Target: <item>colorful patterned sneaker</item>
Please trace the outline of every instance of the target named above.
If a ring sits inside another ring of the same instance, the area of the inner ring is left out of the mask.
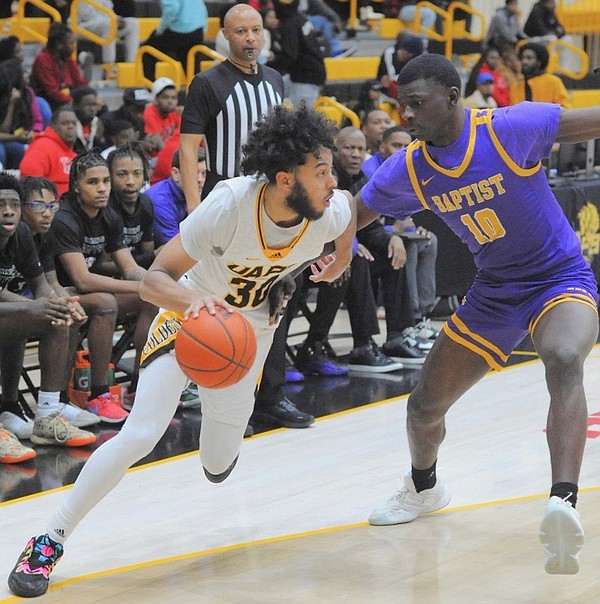
[[[0,424],[0,463],[19,463],[31,459],[36,456],[36,452],[32,449],[21,444],[14,434],[4,428],[2,424]]]
[[[122,423],[129,415],[128,411],[124,410],[119,403],[119,397],[116,395],[112,395],[108,392],[88,401],[87,406],[87,410],[97,415],[101,421],[108,423]]]
[[[90,412],[70,403],[62,404],[59,412],[61,417],[65,418],[70,424],[76,427],[81,428],[97,424],[101,421],[98,416]]]
[[[62,545],[53,540],[46,534],[41,536],[31,538],[16,565],[10,574],[8,580],[8,586],[13,594],[23,597],[36,597],[44,594],[48,588],[50,573],[63,554],[64,549]]]
[[[25,415],[20,413],[16,413],[11,411],[5,411],[0,414],[0,421],[5,428],[19,439],[30,439],[33,431],[33,420]]]
[[[180,398],[180,403],[181,407],[186,408],[190,408],[199,407],[201,404],[197,385],[191,382],[182,392]]]
[[[61,415],[59,411],[56,411],[45,417],[36,416],[31,440],[34,444],[43,445],[54,445],[70,447],[79,447],[94,443],[96,441],[96,437],[93,433],[82,430],[72,425]]]
[[[444,508],[450,501],[450,495],[439,478],[433,488],[421,491],[417,493],[410,472],[404,476],[404,487],[398,491],[383,504],[375,508],[369,519],[370,525],[391,525],[411,522],[422,514],[429,513]]]
[[[545,552],[545,571],[550,574],[576,574],[579,570],[579,562],[578,555],[584,541],[584,532],[580,520],[578,512],[572,507],[571,503],[553,495],[549,502],[540,526],[539,538]]]

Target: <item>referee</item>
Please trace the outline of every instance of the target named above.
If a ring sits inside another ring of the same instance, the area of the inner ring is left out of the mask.
[[[200,203],[200,195],[197,184],[197,151],[204,136],[205,141],[207,170],[206,181],[202,193],[203,199],[220,180],[240,175],[241,149],[255,123],[274,106],[281,105],[283,98],[283,79],[275,69],[256,63],[263,44],[263,25],[260,13],[246,4],[238,4],[225,14],[223,32],[230,48],[228,60],[206,71],[196,75],[190,86],[185,103],[181,125],[180,154],[182,182],[189,213]]]

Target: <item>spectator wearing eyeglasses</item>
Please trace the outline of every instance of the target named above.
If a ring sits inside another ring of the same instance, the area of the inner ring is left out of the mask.
[[[69,409],[60,398],[61,390],[66,389],[67,377],[69,332],[77,324],[88,319],[76,299],[63,291],[56,291],[47,280],[45,270],[40,262],[32,232],[22,220],[22,210],[26,215],[33,206],[39,210],[45,203],[39,191],[26,195],[17,179],[7,174],[0,174],[0,346],[2,398],[0,406],[0,463],[19,463],[35,457],[36,451],[20,443],[18,439],[29,440],[34,444],[76,447],[92,444],[96,439],[94,434],[81,430],[70,421],[80,416],[77,409]],[[19,403],[18,390],[27,339],[38,336],[41,380],[35,415],[29,407]],[[25,280],[29,295],[15,293],[10,287],[18,280]],[[47,208],[44,220],[51,221],[53,209]],[[33,201],[36,205],[21,205]]]

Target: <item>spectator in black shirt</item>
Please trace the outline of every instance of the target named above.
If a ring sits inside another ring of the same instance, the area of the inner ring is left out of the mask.
[[[108,204],[122,217],[124,227],[123,232],[125,245],[129,248],[136,263],[144,268],[148,268],[155,258],[153,225],[154,219],[154,209],[151,199],[140,191],[148,181],[148,161],[144,152],[139,143],[135,142],[125,145],[111,152],[107,160],[111,177],[111,192]],[[109,261],[109,266],[104,264],[103,269],[104,274],[118,274],[118,270],[114,262]],[[110,265],[113,269],[107,273]]]
[[[75,287],[78,293],[103,293],[110,304],[104,313],[113,321],[116,310],[122,319],[129,318],[139,312],[134,337],[136,352],[135,363],[130,390],[132,395],[137,384],[140,354],[156,309],[142,301],[139,296],[140,282],[146,271],[135,262],[123,238],[123,222],[119,216],[108,204],[111,187],[110,173],[106,161],[98,153],[91,152],[75,157],[71,166],[68,192],[62,196],[60,208],[51,227],[51,231],[57,262],[57,274],[62,285]],[[88,405],[88,410],[95,410],[104,421],[116,423],[124,421],[127,414],[109,394],[107,379],[107,370],[111,358],[113,329],[107,323],[102,333],[94,334],[96,340],[104,342],[104,346],[93,355],[90,349],[90,361],[92,366],[91,395]],[[96,265],[107,252],[119,270],[120,280],[96,273]],[[133,397],[129,397],[124,404],[131,405]]]
[[[22,220],[29,228],[33,235],[38,255],[48,283],[59,297],[70,297],[74,294],[60,285],[57,278],[54,257],[54,252],[48,232],[55,214],[58,209],[58,194],[56,185],[51,181],[43,177],[26,177],[21,180],[23,188]],[[80,330],[83,324],[95,320],[93,316],[88,316],[78,300],[74,305],[79,315],[79,320],[73,322],[69,332],[70,338],[69,355],[63,385],[60,394],[60,414],[70,423],[79,428],[95,424],[100,421],[99,417],[69,402],[68,387],[75,350],[80,342]],[[17,290],[11,290],[26,295],[32,295],[24,279],[20,284],[16,284]]]
[[[549,41],[562,38],[566,33],[559,21],[555,11],[555,0],[540,0],[533,5],[524,27],[524,33],[531,38],[535,38],[532,42],[538,42]]]
[[[56,295],[45,276],[31,231],[21,219],[23,191],[17,179],[7,174],[0,174],[0,348],[2,391],[0,413],[0,463],[18,463],[35,457],[35,450],[20,444],[13,434],[17,433],[20,438],[28,438],[35,444],[47,444],[69,446],[82,446],[95,442],[96,436],[71,425],[61,414],[60,392],[63,387],[67,368],[69,329],[73,322],[84,319],[76,305],[76,298]],[[18,402],[18,389],[26,342],[31,337],[39,337],[39,355],[41,371],[41,381],[34,422]],[[32,293],[33,299],[11,292],[8,286],[19,274],[25,279]]]
[[[282,74],[286,74],[291,81],[289,98],[294,107],[298,107],[301,103],[305,103],[307,107],[312,107],[319,96],[322,87],[326,80],[326,72],[324,62],[327,50],[320,46],[314,26],[298,9],[299,0],[294,0],[290,3],[275,0],[274,4],[276,15],[280,22],[279,31],[282,41],[280,53],[276,53],[274,65]]]
[[[98,94],[96,90],[90,87],[83,87],[77,89],[72,92],[73,101],[72,103],[73,109],[77,117],[77,138],[73,148],[78,153],[91,150],[97,147],[102,148],[104,141],[104,126],[98,115],[100,108]]]

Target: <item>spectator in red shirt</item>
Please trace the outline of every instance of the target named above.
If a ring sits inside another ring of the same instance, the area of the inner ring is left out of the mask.
[[[154,133],[158,134],[165,143],[174,133],[179,131],[181,119],[181,115],[176,110],[178,102],[178,92],[174,83],[171,79],[164,77],[160,77],[154,82],[152,88],[152,94],[154,98],[154,103],[148,106],[144,111],[143,117],[145,124],[145,130],[146,134],[150,134]]]
[[[66,24],[59,22],[55,22],[50,25],[47,44],[35,58],[31,71],[30,82],[37,95],[47,99],[53,110],[72,101],[71,91],[77,88],[89,85],[82,75],[78,65],[71,55],[74,51],[76,46],[76,37]]]
[[[53,113],[50,126],[44,132],[37,135],[26,151],[20,165],[21,176],[39,176],[47,178],[56,184],[59,195],[65,192],[68,188],[70,166],[72,161],[77,155],[73,149],[77,136],[77,119],[73,110],[68,108],[61,108]]]
[[[487,73],[491,74],[493,78],[493,98],[499,107],[507,106],[511,104],[510,93],[510,89],[503,75],[498,69],[501,64],[501,59],[498,50],[492,47],[487,47],[483,52],[479,60],[473,68],[466,85],[465,90],[465,97],[470,96],[477,88],[477,78],[480,74]]]
[[[171,166],[173,155],[179,149],[180,132],[176,131],[169,139],[158,153],[155,165],[150,178],[150,184],[153,185],[162,180],[164,180],[171,175]]]

